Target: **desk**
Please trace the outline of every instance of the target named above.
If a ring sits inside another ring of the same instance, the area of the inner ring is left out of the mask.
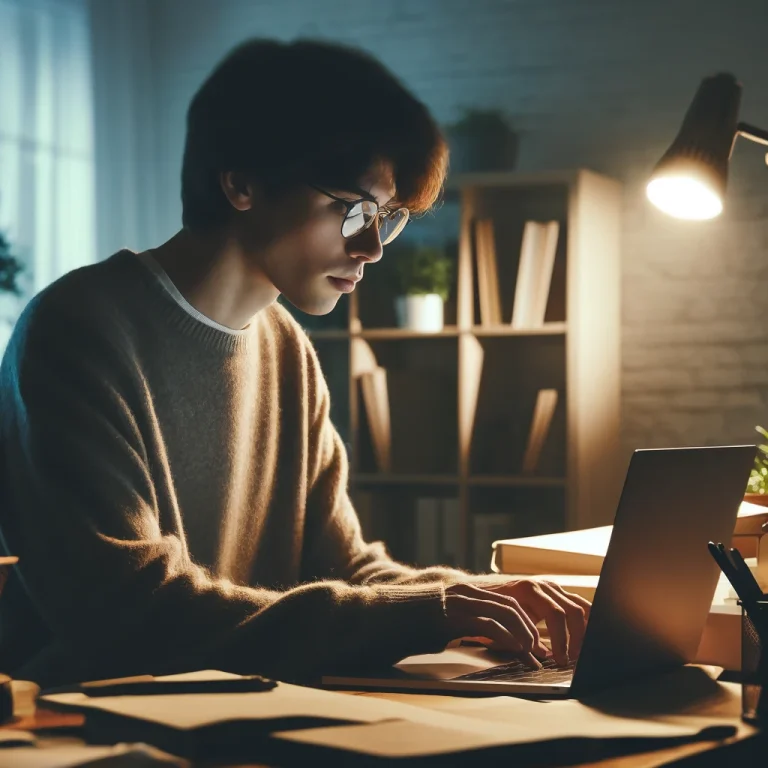
[[[713,724],[732,724],[739,729],[737,735],[727,741],[718,743],[695,743],[656,751],[606,759],[580,763],[581,768],[654,768],[678,763],[691,768],[695,766],[765,766],[768,762],[768,739],[743,723],[740,718],[741,690],[739,684],[715,682],[713,669],[691,666],[680,671],[687,674],[686,680],[691,684],[680,685],[678,681],[665,687],[661,702],[658,685],[653,682],[602,694],[589,700],[588,704],[610,711],[638,716],[651,715],[673,722],[677,719],[695,717]],[[35,715],[3,728],[33,729],[63,727],[69,729],[82,725],[82,716],[69,714],[64,715],[40,709]],[[438,710],[456,706],[456,697],[443,695],[395,693],[347,692],[359,696],[376,696]],[[265,768],[256,764],[244,765],[240,763],[237,768]]]

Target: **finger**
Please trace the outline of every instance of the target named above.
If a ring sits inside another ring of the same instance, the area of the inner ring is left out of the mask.
[[[502,624],[521,643],[521,650],[525,653],[531,653],[538,650],[541,643],[538,631],[518,602],[512,598],[501,595],[489,595],[485,598],[475,601],[481,605],[478,610]]]
[[[583,642],[586,626],[586,617],[583,607],[571,599],[571,595],[567,593],[563,594],[553,588],[553,584],[541,583],[541,587],[565,612],[565,620],[569,638],[567,651],[570,658],[575,660],[579,656]]]
[[[584,611],[587,618],[593,604],[587,599],[581,596],[566,590],[559,585],[552,582],[541,582],[545,583],[550,587],[581,607]]]
[[[542,615],[546,623],[549,633],[553,657],[558,665],[565,666],[568,662],[568,635],[565,609],[543,589],[540,584],[536,584],[531,599],[535,604],[535,611],[537,615]]]
[[[476,616],[470,618],[467,626],[473,636],[479,636],[488,638],[499,650],[509,651],[516,653],[523,653],[521,645],[515,636],[501,624],[493,619],[485,616]]]
[[[542,664],[532,653],[523,651],[517,638],[501,624],[493,619],[486,617],[479,617],[474,620],[478,628],[477,631],[492,641],[494,650],[507,651],[520,655],[522,661],[527,663],[535,669],[542,669]]]
[[[518,615],[525,625],[532,638],[531,652],[541,657],[546,658],[549,654],[549,650],[542,641],[541,636],[535,622],[518,600],[510,596],[499,593],[492,593],[492,600],[510,608]]]

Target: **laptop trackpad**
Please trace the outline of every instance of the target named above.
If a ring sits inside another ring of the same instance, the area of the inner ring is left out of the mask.
[[[419,655],[407,657],[395,665],[396,669],[405,674],[423,679],[440,680],[449,680],[464,675],[484,670],[510,661],[517,657],[511,655],[493,652],[481,647],[461,647],[446,650],[440,653]]]

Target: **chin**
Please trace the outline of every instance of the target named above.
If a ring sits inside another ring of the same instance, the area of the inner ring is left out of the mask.
[[[284,298],[288,300],[294,307],[307,314],[315,316],[322,316],[330,313],[336,306],[341,295],[336,295],[331,297],[325,296],[316,296],[294,297],[287,294],[283,294]]]

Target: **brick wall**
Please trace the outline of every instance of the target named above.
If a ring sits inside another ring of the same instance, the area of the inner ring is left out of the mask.
[[[321,36],[365,46],[391,67],[443,122],[455,118],[459,106],[501,107],[521,134],[520,170],[586,166],[625,182],[623,233],[623,441],[626,451],[640,447],[753,441],[753,425],[768,422],[768,171],[758,146],[740,141],[734,157],[725,214],[714,222],[694,224],[669,219],[649,207],[644,198],[644,177],[673,136],[701,77],[722,70],[735,72],[744,85],[741,118],[768,128],[768,2],[764,0],[525,0],[322,0],[284,1],[270,0],[157,0],[151,7],[154,113],[159,120],[156,144],[160,237],[173,232],[180,218],[178,184],[185,108],[194,89],[228,48],[247,36]]]

